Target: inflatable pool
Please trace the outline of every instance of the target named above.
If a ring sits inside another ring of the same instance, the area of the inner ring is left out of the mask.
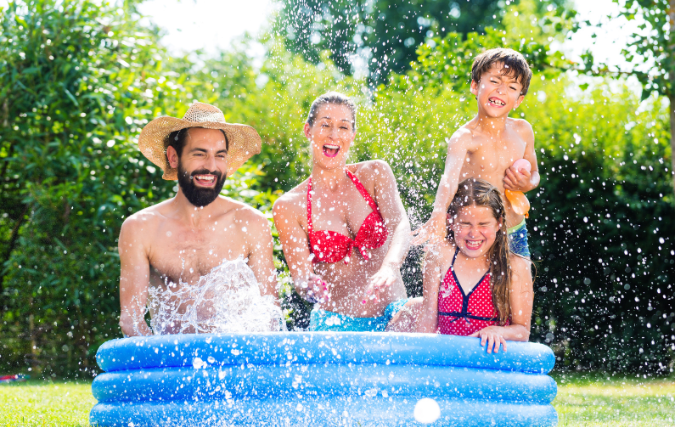
[[[557,392],[556,382],[546,374],[553,368],[555,359],[551,350],[542,344],[509,342],[507,353],[488,354],[476,338],[422,334],[367,333],[308,333],[215,334],[138,337],[109,341],[98,348],[97,361],[104,373],[96,377],[92,385],[93,395],[98,401],[90,413],[90,424],[101,426],[397,426],[423,425],[416,420],[428,420],[432,426],[555,426],[558,417],[551,403]]]

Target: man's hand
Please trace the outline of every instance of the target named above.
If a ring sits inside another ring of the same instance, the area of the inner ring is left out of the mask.
[[[479,337],[481,340],[481,346],[483,346],[487,343],[487,353],[492,353],[492,349],[494,348],[494,353],[498,353],[500,345],[503,345],[504,352],[508,351],[506,341],[501,332],[502,327],[494,326],[489,326],[485,328],[468,336],[473,337]]]
[[[536,187],[531,183],[532,174],[524,168],[516,169],[512,166],[506,169],[505,177],[503,181],[504,185],[504,188],[513,191],[518,191],[524,193],[531,190]]]
[[[378,294],[389,291],[390,286],[396,282],[397,278],[396,269],[393,267],[388,265],[384,265],[370,278],[368,287],[366,289],[364,299],[362,300],[362,304],[366,304],[370,301],[379,302]]]
[[[310,274],[306,281],[300,284],[300,286],[304,291],[304,299],[311,303],[324,303],[330,300],[330,291],[326,282],[319,276],[315,274]]]
[[[422,226],[412,232],[413,236],[415,236],[412,241],[412,245],[421,245],[429,241],[432,243],[436,243],[447,237],[447,228],[446,224],[447,220],[447,214],[444,212],[433,212],[429,220]]]

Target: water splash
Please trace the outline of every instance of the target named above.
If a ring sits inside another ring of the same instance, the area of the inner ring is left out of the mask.
[[[149,288],[148,307],[151,317],[151,327],[155,335],[201,333],[265,332],[285,329],[280,308],[275,304],[273,296],[262,296],[255,276],[242,257],[231,261],[226,260],[200,279],[197,283],[190,285],[181,281],[177,284],[168,281],[164,286],[153,286]]]

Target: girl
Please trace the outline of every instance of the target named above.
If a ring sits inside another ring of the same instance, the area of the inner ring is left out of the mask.
[[[487,353],[498,352],[501,343],[506,351],[506,340],[527,341],[529,337],[533,298],[533,288],[529,260],[509,252],[504,205],[498,189],[485,180],[472,178],[461,182],[448,211],[448,234],[446,239],[428,250],[425,258],[423,284],[423,302],[417,326],[417,332],[436,333],[480,337],[482,346],[487,342]]]

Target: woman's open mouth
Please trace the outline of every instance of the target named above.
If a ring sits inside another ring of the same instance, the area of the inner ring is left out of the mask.
[[[199,174],[201,175],[194,175],[193,178],[194,182],[203,187],[211,187],[215,185],[216,181],[216,177],[213,175],[208,174],[204,175]]]
[[[330,158],[337,156],[338,152],[339,152],[340,148],[338,145],[334,145],[326,144],[327,145],[323,145],[323,153],[328,157],[332,157]]]

